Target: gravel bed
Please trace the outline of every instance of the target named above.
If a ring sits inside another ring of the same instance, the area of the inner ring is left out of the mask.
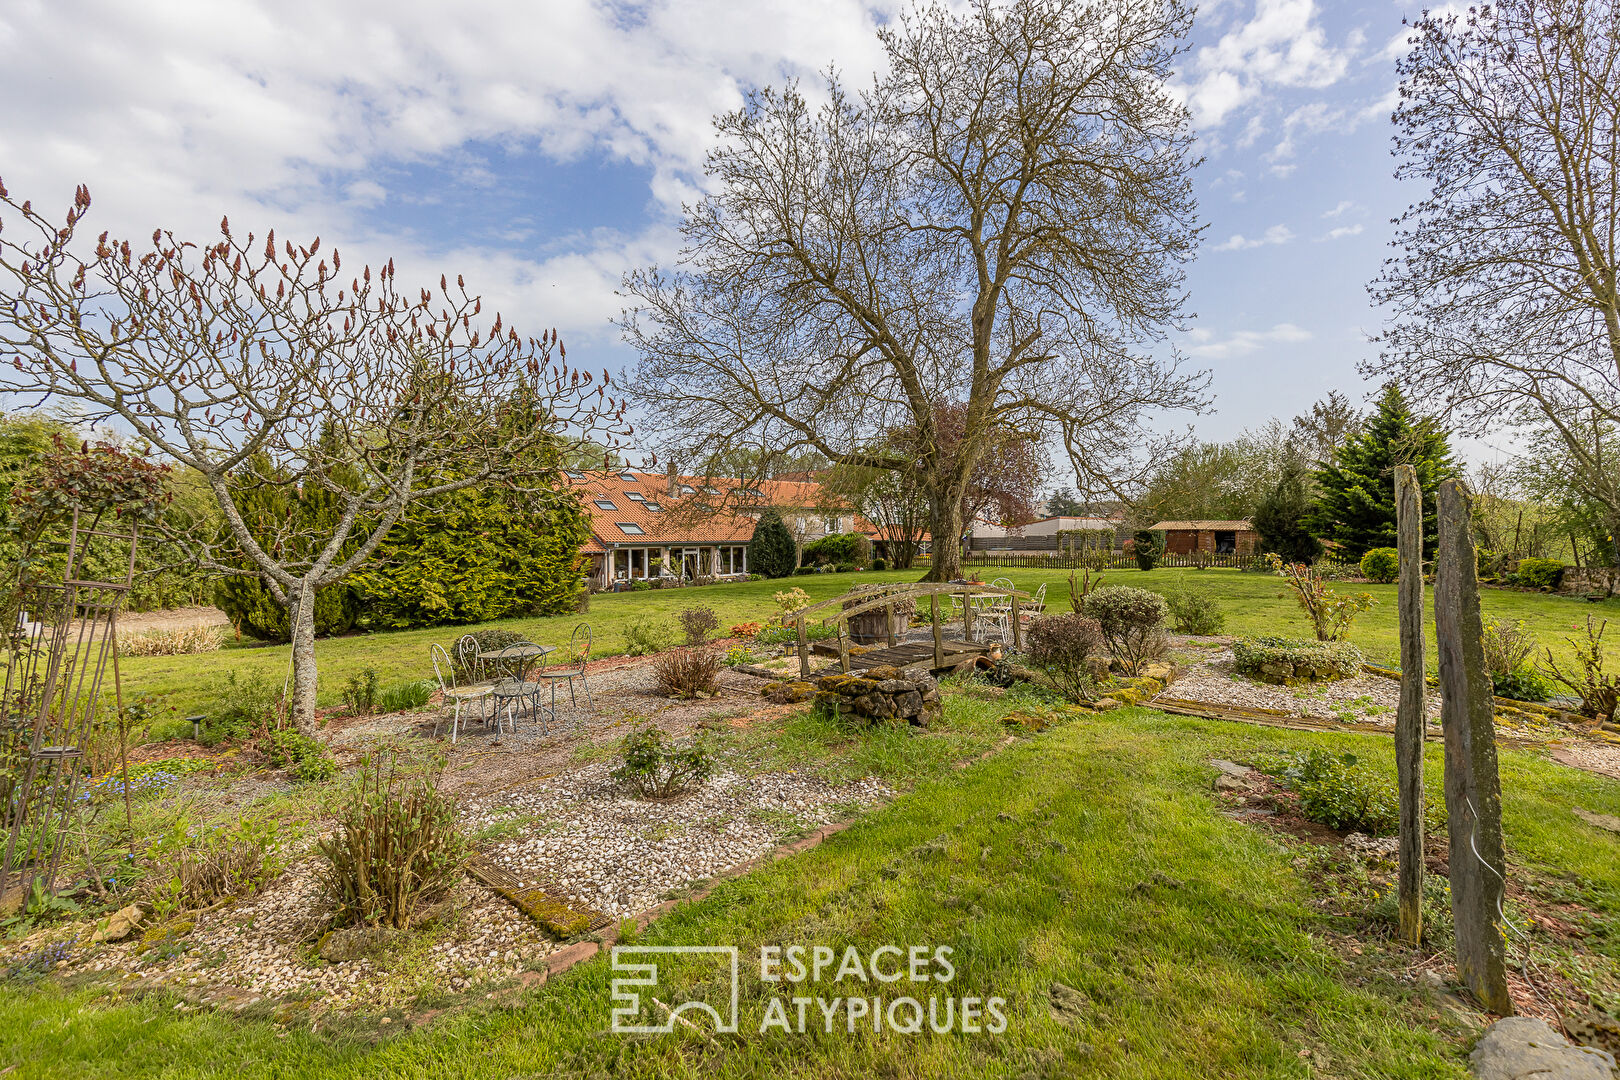
[[[790,834],[833,821],[841,805],[868,805],[893,795],[887,785],[870,778],[836,786],[807,773],[791,772],[745,776],[729,771],[718,773],[700,788],[671,803],[638,799],[611,779],[612,764],[601,763],[541,783],[524,792],[499,795],[469,807],[469,828],[491,825],[519,814],[541,819],[526,835],[501,844],[490,851],[491,858],[526,883],[558,888],[565,898],[618,918],[645,911],[690,882],[701,881],[769,851]]]
[[[1222,647],[1192,661],[1175,680],[1164,696],[1200,702],[1280,710],[1309,718],[1367,723],[1393,729],[1399,698],[1399,682],[1366,673],[1351,679],[1285,686],[1254,681],[1235,673],[1231,647]],[[1430,722],[1438,722],[1441,707],[1438,695],[1431,689],[1426,701]]]

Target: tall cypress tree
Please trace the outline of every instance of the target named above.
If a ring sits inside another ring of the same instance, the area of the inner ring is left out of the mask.
[[[1437,538],[1434,495],[1440,482],[1458,475],[1444,432],[1432,420],[1415,416],[1399,387],[1392,382],[1386,386],[1362,432],[1346,441],[1335,463],[1324,464],[1314,473],[1319,498],[1307,524],[1316,536],[1338,542],[1343,556],[1356,559],[1372,548],[1396,546],[1396,522],[1393,466],[1404,463],[1414,466],[1423,495],[1425,557],[1433,556]]]

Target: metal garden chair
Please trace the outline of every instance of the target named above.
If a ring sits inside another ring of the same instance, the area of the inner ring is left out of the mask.
[[[459,715],[463,704],[474,702],[479,704],[481,721],[488,722],[483,713],[483,707],[492,692],[493,687],[476,685],[461,687],[456,686],[455,668],[447,652],[438,643],[433,643],[429,649],[437,681],[445,703],[453,703],[451,745],[455,744],[458,735]],[[436,737],[443,713],[435,724],[433,733]]]
[[[594,710],[594,705],[586,676],[586,666],[590,653],[592,641],[592,632],[589,623],[581,623],[575,627],[569,645],[558,666],[544,669],[537,676],[541,683],[550,683],[550,715],[552,720],[556,721],[556,685],[558,681],[567,681],[571,705],[577,706],[573,683],[577,677],[585,691],[588,705]]]

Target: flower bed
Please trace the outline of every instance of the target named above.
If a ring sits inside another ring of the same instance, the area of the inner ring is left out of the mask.
[[[1233,644],[1234,667],[1238,673],[1265,682],[1287,685],[1303,682],[1352,678],[1360,673],[1363,661],[1361,651],[1348,642],[1326,642],[1264,636],[1242,639]]]

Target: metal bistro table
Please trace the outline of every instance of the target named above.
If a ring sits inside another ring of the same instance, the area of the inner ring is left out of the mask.
[[[496,718],[499,726],[499,709],[513,700],[529,699],[531,717],[535,716],[538,705],[539,684],[529,684],[526,678],[534,660],[542,658],[556,647],[529,643],[519,643],[494,650],[480,651],[477,655],[482,664],[493,665],[499,676],[491,694],[495,700]],[[515,673],[511,670],[515,664]]]

